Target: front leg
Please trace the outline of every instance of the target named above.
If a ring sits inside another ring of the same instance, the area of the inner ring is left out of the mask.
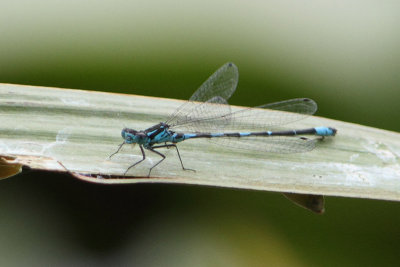
[[[120,144],[116,152],[112,153],[109,157],[110,160],[111,158],[111,157],[119,152],[122,147],[125,143],[125,140],[124,142]]]

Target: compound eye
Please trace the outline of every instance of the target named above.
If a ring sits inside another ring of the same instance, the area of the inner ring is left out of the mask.
[[[128,135],[127,137],[126,135],[126,141],[131,142],[132,141],[132,137]]]

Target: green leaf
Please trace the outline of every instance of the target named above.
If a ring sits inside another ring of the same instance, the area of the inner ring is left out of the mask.
[[[120,131],[125,126],[140,130],[151,126],[167,118],[182,102],[178,100],[77,90],[0,84],[0,155],[5,162],[28,166],[34,169],[52,171],[69,171],[79,178],[90,182],[112,184],[155,182],[192,184],[318,195],[330,195],[395,200],[400,200],[400,134],[364,126],[317,117],[313,117],[293,124],[288,127],[304,128],[318,126],[330,126],[338,129],[337,135],[318,142],[317,146],[312,152],[293,154],[276,154],[242,150],[234,150],[213,144],[204,139],[188,140],[178,144],[185,167],[195,169],[196,172],[182,170],[175,149],[164,149],[167,159],[154,169],[151,177],[145,177],[151,164],[161,159],[156,155],[148,153],[145,161],[128,172],[128,177],[121,176],[129,166],[142,157],[139,149],[125,145],[121,151],[110,160],[108,158],[122,141]]]

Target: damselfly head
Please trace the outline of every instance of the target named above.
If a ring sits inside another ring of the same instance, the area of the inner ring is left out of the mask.
[[[134,138],[137,133],[137,131],[132,129],[127,128],[123,128],[122,132],[121,130],[121,135],[124,140],[125,140],[125,143],[132,144],[130,143],[135,143]]]

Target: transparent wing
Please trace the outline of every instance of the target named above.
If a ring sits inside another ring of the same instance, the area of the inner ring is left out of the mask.
[[[180,106],[170,117],[166,122],[170,126],[184,125],[188,128],[192,128],[188,123],[188,118],[198,121],[205,117],[208,118],[212,117],[216,118],[227,114],[231,111],[227,103],[227,99],[229,99],[236,89],[238,81],[238,68],[232,63],[226,63],[208,78],[190,98],[187,102]],[[212,104],[208,110],[204,103]],[[222,107],[216,107],[215,104],[220,104]],[[201,114],[203,116],[194,117]],[[208,114],[200,113],[204,112]]]
[[[218,140],[217,144],[225,147],[229,147],[238,149],[253,150],[266,152],[279,153],[295,153],[306,152],[312,150],[315,146],[318,139],[314,138],[308,138],[296,136],[295,137],[285,136],[251,136],[249,137],[240,137],[242,138],[228,137],[215,138],[209,139],[213,141]]]
[[[231,108],[223,98],[215,97],[208,101],[197,105],[187,114],[183,117],[178,115],[175,119],[175,123],[170,126],[175,128],[193,132],[232,132],[240,130],[255,131],[264,131],[271,130],[271,127],[282,125],[297,121],[315,113],[317,109],[317,105],[313,100],[306,98],[293,99],[279,102],[267,104],[253,108],[245,108],[231,113]]]
[[[315,113],[317,109],[317,105],[316,102],[308,98],[297,98],[263,105],[252,108],[243,109],[232,113],[226,116],[230,124],[224,128],[224,132],[229,131],[241,130],[245,129],[250,130],[265,130],[263,131],[271,130],[271,127],[280,126],[300,120]]]
[[[170,125],[171,129],[192,132],[235,132],[239,130],[254,131],[260,130],[265,131],[269,130],[273,127],[297,121],[315,113],[317,109],[317,105],[313,100],[306,98],[300,98],[262,105],[257,107],[242,109],[232,112],[230,107],[227,101],[236,89],[238,78],[238,72],[236,66],[231,63],[227,63],[215,72],[192,96],[189,101],[178,108],[166,123]],[[244,149],[265,151],[269,152],[290,153],[309,151],[314,148],[316,140],[297,136],[270,136],[266,137],[258,136],[252,136],[250,137],[235,138],[229,137],[211,138],[210,140],[224,146]]]
[[[209,77],[189,99],[191,101],[205,102],[214,97],[218,96],[227,100],[232,96],[236,89],[239,75],[238,70],[235,64],[229,62],[225,64]]]
[[[223,130],[223,132],[234,132],[239,130],[254,131],[261,131],[274,130],[271,128],[303,119],[306,117],[315,113],[317,109],[317,105],[313,100],[306,98],[300,98],[267,104],[256,107],[237,111],[228,115],[228,120],[229,124]],[[317,139],[307,138],[299,136],[251,136],[238,138],[226,137],[213,138],[208,139],[213,143],[227,147],[277,153],[293,153],[304,152],[312,150],[315,146]]]
[[[231,117],[229,115],[231,112],[230,106],[227,104],[226,100],[220,97],[214,97],[206,102],[198,102],[193,106],[191,108],[191,112],[184,114],[186,115],[178,116],[174,117],[174,121],[167,123],[175,130],[189,132],[196,132],[200,131],[207,132],[212,132],[219,131],[232,123],[230,121]]]

